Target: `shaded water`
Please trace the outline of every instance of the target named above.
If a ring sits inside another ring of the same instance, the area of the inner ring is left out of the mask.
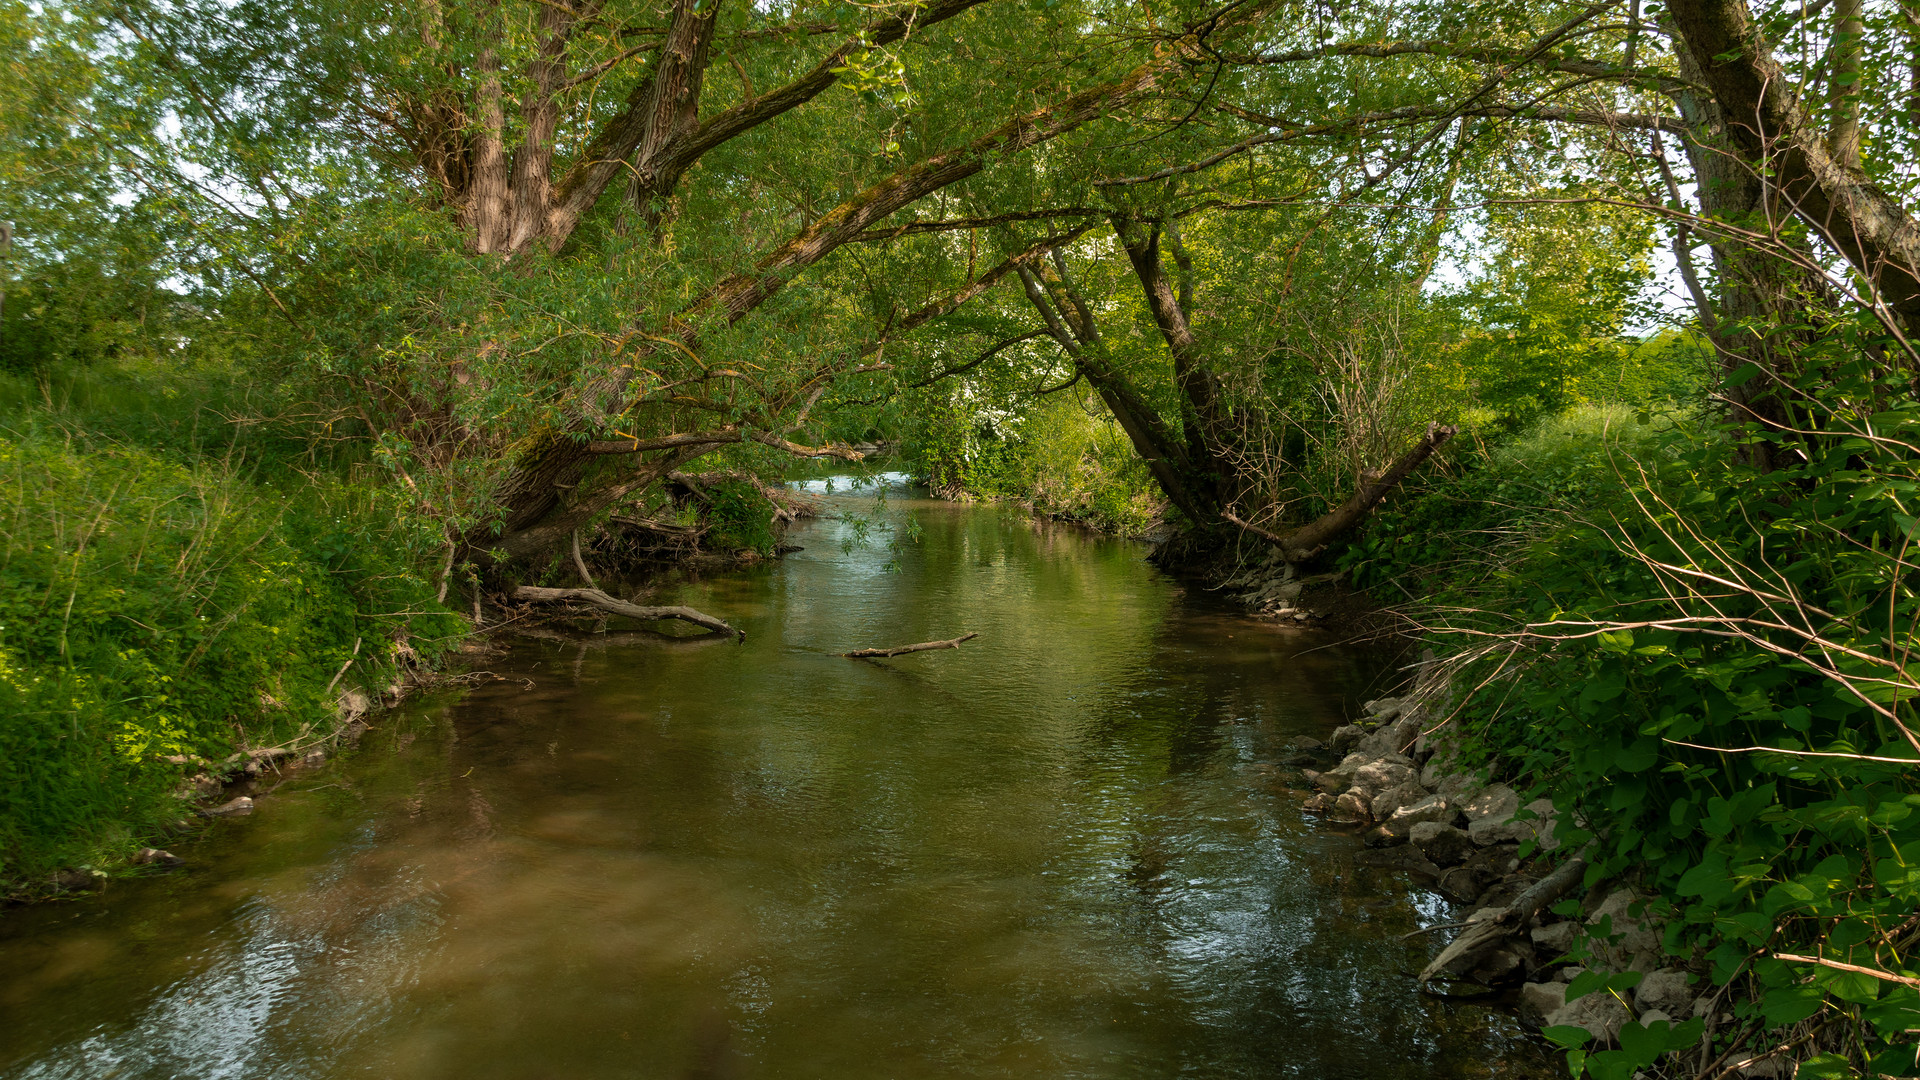
[[[11,1078],[1188,1077],[1417,1078],[1548,1076],[1548,1062],[1499,1011],[1422,999],[1411,988],[1429,946],[1398,935],[1448,916],[1445,904],[1388,872],[1354,868],[1355,841],[1305,820],[1275,758],[1290,735],[1324,735],[1377,689],[1369,658],[1246,621],[1146,566],[1143,549],[995,510],[907,500],[897,491],[885,514],[918,516],[919,544],[842,550],[843,523],[820,520],[793,535],[804,550],[774,565],[682,587],[677,596],[749,630],[748,644],[676,643],[630,634],[581,642],[524,640],[487,665],[504,679],[382,719],[357,752],[287,780],[250,819],[216,822],[207,838],[179,848],[191,871],[115,885],[102,897],[0,915],[0,1076]],[[980,632],[964,649],[865,663],[832,653],[955,636]]]

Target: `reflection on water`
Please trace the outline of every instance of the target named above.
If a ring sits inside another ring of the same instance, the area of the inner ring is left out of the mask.
[[[1497,1011],[1430,1002],[1411,991],[1428,946],[1398,936],[1448,913],[1386,872],[1353,867],[1354,841],[1306,823],[1274,757],[1287,736],[1324,733],[1372,689],[1366,658],[1246,621],[1147,568],[1142,549],[997,511],[912,500],[896,489],[879,510],[870,492],[838,496],[861,513],[919,518],[919,543],[843,550],[844,523],[822,519],[793,535],[805,549],[768,568],[685,586],[676,595],[749,631],[746,646],[618,633],[576,642],[524,641],[489,667],[512,678],[384,720],[355,755],[288,781],[258,812],[182,849],[193,872],[112,887],[104,898],[6,913],[0,931],[0,1077],[64,1077],[1217,1077],[1390,1078],[1549,1075],[1549,1062]],[[980,632],[964,649],[866,663],[836,656],[850,649],[953,637]]]

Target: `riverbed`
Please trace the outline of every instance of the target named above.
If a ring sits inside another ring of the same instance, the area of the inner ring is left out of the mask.
[[[1322,736],[1393,686],[1382,657],[1241,617],[1228,603],[1148,566],[1145,548],[1004,509],[927,501],[901,486],[848,492],[844,481],[825,497],[834,515],[802,523],[787,538],[803,548],[767,565],[676,584],[647,602],[692,604],[747,631],[747,642],[667,639],[618,625],[565,640],[504,636],[469,691],[434,695],[379,718],[357,748],[318,769],[289,772],[250,818],[220,821],[174,848],[189,867],[77,901],[0,912],[0,1075],[9,1078],[587,1078],[1296,1077],[1315,1080],[1551,1076],[1554,1061],[1498,1007],[1422,997],[1410,977],[1430,957],[1430,941],[1401,935],[1454,916],[1450,905],[1403,874],[1355,866],[1360,843],[1302,814],[1298,773],[1278,764],[1291,737]],[[865,662],[840,657],[847,650],[951,638],[977,632],[962,648]]]

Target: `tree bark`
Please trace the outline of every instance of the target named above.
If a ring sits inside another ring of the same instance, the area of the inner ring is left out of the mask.
[[[1172,356],[1176,387],[1181,393],[1183,423],[1191,466],[1204,471],[1196,482],[1210,488],[1210,499],[1217,506],[1230,505],[1235,493],[1230,458],[1236,441],[1224,405],[1224,392],[1192,328],[1187,309],[1166,275],[1160,252],[1161,227],[1151,226],[1117,213],[1110,218],[1116,237],[1120,240],[1144,294],[1150,312]],[[1191,296],[1190,278],[1182,290]]]
[[[1417,981],[1425,983],[1448,970],[1468,970],[1481,955],[1511,935],[1523,931],[1538,912],[1557,900],[1582,882],[1587,866],[1585,858],[1575,856],[1524,891],[1507,906],[1496,910],[1490,918],[1473,922],[1420,973]]]
[[[1910,330],[1920,331],[1920,225],[1894,198],[1832,153],[1825,137],[1799,103],[1799,95],[1761,37],[1744,0],[1671,0],[1668,9],[1688,55],[1723,112],[1730,140],[1769,182],[1769,194],[1823,235],[1878,292],[1886,304]]]
[[[1349,499],[1315,521],[1284,535],[1251,524],[1229,513],[1222,515],[1230,522],[1276,544],[1289,563],[1302,563],[1321,553],[1332,542],[1358,526],[1385,497],[1416,468],[1456,434],[1458,428],[1431,422],[1423,438],[1404,453],[1378,478],[1363,481]]]

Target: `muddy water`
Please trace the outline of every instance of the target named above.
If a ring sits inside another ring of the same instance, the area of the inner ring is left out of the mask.
[[[749,630],[745,646],[614,634],[582,641],[523,640],[486,664],[499,679],[382,719],[357,750],[314,772],[293,772],[254,814],[180,847],[188,872],[114,886],[98,899],[0,913],[0,1076],[18,1078],[1176,1077],[1426,1078],[1548,1076],[1548,1060],[1497,1010],[1424,1000],[1410,988],[1427,946],[1399,935],[1450,915],[1443,903],[1388,872],[1354,867],[1355,842],[1304,819],[1276,749],[1293,734],[1324,735],[1378,687],[1370,659],[1248,622],[1147,567],[1143,549],[993,510],[914,501],[897,490],[874,520],[919,519],[919,543],[843,550],[846,522],[818,521],[792,537],[806,549],[763,569],[691,583],[670,593]],[[945,638],[979,632],[964,649],[865,663],[832,655],[852,648]]]

